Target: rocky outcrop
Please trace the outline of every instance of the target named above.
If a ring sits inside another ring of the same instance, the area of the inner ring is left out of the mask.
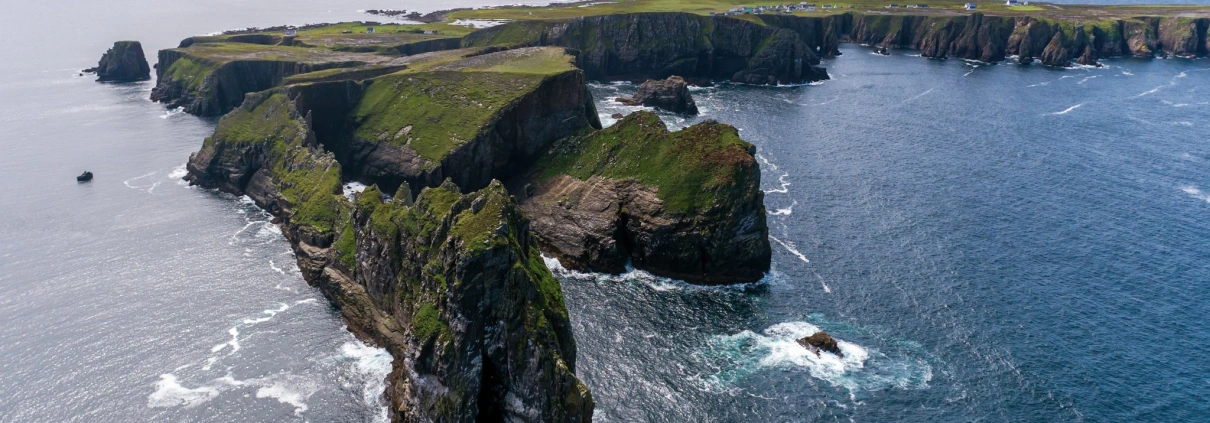
[[[181,107],[188,113],[201,116],[220,116],[242,103],[245,94],[265,90],[276,86],[289,76],[328,69],[361,66],[367,63],[354,60],[340,60],[313,62],[285,59],[257,58],[226,60],[193,54],[184,49],[168,49],[159,51],[159,60],[156,66],[157,84],[151,94],[151,100],[163,103],[172,108]]]
[[[649,80],[643,83],[633,97],[618,97],[617,101],[626,105],[651,107],[676,113],[694,115],[698,114],[698,109],[689,91],[688,86],[684,79],[678,76],[672,76],[664,80]]]
[[[1157,54],[1187,57],[1207,56],[1206,33],[1210,18],[1158,17],[1145,17],[1088,22],[1022,17],[987,16],[981,13],[957,16],[930,16],[857,14],[852,16],[852,28],[847,37],[841,40],[873,45],[880,48],[902,48],[920,50],[922,56],[937,58],[954,57],[996,63],[1011,55],[1016,55],[1021,63],[1029,63],[1037,59],[1050,66],[1069,66],[1073,60],[1083,65],[1096,65],[1099,58],[1127,55],[1149,59]],[[804,19],[824,19],[816,25],[824,25],[831,19],[835,27],[843,18],[799,18]]]
[[[295,252],[304,277],[323,292],[341,312],[352,332],[389,350],[395,358],[387,389],[394,421],[473,422],[487,420],[531,422],[548,421],[591,422],[593,402],[590,392],[575,376],[576,349],[559,284],[545,266],[528,230],[529,222],[499,182],[465,195],[451,183],[423,190],[414,202],[406,186],[387,202],[374,185],[352,202],[340,195],[342,164],[319,144],[314,117],[321,112],[299,109],[302,94],[280,90],[250,94],[240,107],[220,120],[215,133],[188,162],[190,182],[248,196],[277,217]]]
[[[590,80],[630,80],[663,79],[675,74],[690,78],[720,80],[754,84],[793,84],[828,79],[825,70],[814,66],[820,59],[795,31],[722,16],[703,16],[685,13],[636,13],[601,16],[593,16],[551,21],[519,21],[475,32],[464,38],[463,46],[483,46],[496,45],[519,46],[552,45],[572,48],[579,51],[579,63]]]
[[[837,341],[825,332],[819,331],[814,334],[797,340],[798,344],[817,354],[821,352],[826,352],[834,354],[843,358],[843,354],[839,348]]]
[[[585,136],[567,139],[555,145],[530,176],[511,184],[523,210],[534,220],[533,231],[546,252],[558,258],[565,267],[619,274],[627,264],[660,275],[705,284],[758,281],[769,268],[771,251],[754,147],[740,139],[734,127],[709,121],[675,132],[669,132],[660,119],[649,111],[631,114],[610,128]]]
[[[150,80],[150,68],[142,50],[141,43],[137,41],[117,41],[101,58],[97,67],[88,71],[95,71],[98,81],[127,82]]]

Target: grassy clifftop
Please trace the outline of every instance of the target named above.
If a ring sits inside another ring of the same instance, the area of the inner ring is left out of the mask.
[[[545,78],[567,72],[575,72],[574,57],[566,54],[560,49],[526,49],[476,57],[450,62],[439,60],[419,63],[406,70],[373,80],[361,101],[350,115],[357,129],[354,136],[411,148],[424,158],[434,163],[440,162],[451,150],[479,135],[502,109],[533,91]]]
[[[729,189],[734,184],[738,171],[751,165],[754,159],[750,152],[755,146],[741,139],[735,127],[711,121],[702,123],[671,133],[656,114],[648,112],[638,112],[627,116],[612,127],[566,141],[556,146],[548,156],[539,161],[539,179],[545,179],[564,174],[584,180],[594,176],[618,179],[634,179],[645,185],[657,188],[659,197],[668,211],[681,213],[705,210],[720,198],[719,189]]]

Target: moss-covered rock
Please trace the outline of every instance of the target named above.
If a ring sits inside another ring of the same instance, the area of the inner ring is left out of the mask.
[[[413,203],[406,188],[399,191],[404,198],[384,202],[377,186],[372,186],[351,202],[340,194],[342,164],[317,141],[317,94],[305,88],[336,89],[338,84],[318,84],[250,94],[240,107],[221,119],[214,133],[187,163],[192,183],[247,195],[282,220],[283,230],[295,250],[304,277],[324,292],[342,312],[353,332],[388,349],[396,359],[388,391],[396,421],[475,421],[479,416],[503,417],[511,421],[590,421],[593,407],[591,393],[575,376],[575,345],[559,284],[546,268],[530,236],[528,221],[499,182],[467,194],[451,183],[424,190]]]
[[[608,129],[566,140],[554,146],[538,163],[528,182],[530,189],[519,188],[517,194],[526,212],[534,219],[534,232],[545,248],[569,267],[617,273],[623,271],[628,260],[636,267],[660,275],[701,283],[733,283],[759,280],[769,268],[771,252],[754,146],[740,139],[734,127],[710,121],[670,133],[660,119],[649,111],[631,114]]]

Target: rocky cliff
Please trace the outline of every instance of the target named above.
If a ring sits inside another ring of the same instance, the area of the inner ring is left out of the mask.
[[[850,14],[818,18],[789,18],[820,20],[815,25],[831,28],[844,27],[846,22],[851,22],[851,27],[840,40],[891,48],[919,49],[922,56],[937,58],[952,57],[989,62],[1001,61],[1008,56],[1016,56],[1024,64],[1036,59],[1049,66],[1069,66],[1073,61],[1087,65],[1096,65],[1098,58],[1124,56],[1147,58],[1156,56],[1205,57],[1208,53],[1206,33],[1210,18],[1162,17],[1144,17],[1090,21],[1047,19],[1024,16],[990,16],[978,13],[968,15],[950,16],[934,16]]]
[[[240,45],[241,49],[222,44],[194,44],[187,48],[160,50],[156,67],[157,83],[151,94],[151,100],[164,103],[171,107],[183,107],[186,112],[201,116],[220,116],[242,103],[245,93],[261,91],[277,86],[288,76],[334,68],[353,67],[368,64],[355,57],[332,55],[325,57],[275,55],[268,45],[262,50],[250,46],[260,46],[255,44]],[[214,54],[232,51],[231,55]],[[287,49],[285,53],[296,53]]]
[[[746,282],[759,280],[769,268],[771,253],[758,165],[754,157],[755,147],[739,138],[736,128],[711,121],[670,133],[658,116],[649,112],[637,112],[604,130],[563,140],[542,157],[531,174],[520,181],[510,183],[525,212],[534,219],[533,231],[546,250],[570,268],[616,273],[624,271],[627,263],[655,274],[704,284]]]
[[[130,82],[150,79],[150,68],[146,59],[140,41],[117,41],[101,58],[96,68],[89,70],[97,72],[97,81]]]
[[[539,21],[520,21],[478,31],[464,37],[463,46],[526,46],[545,45],[569,47],[579,51],[579,62],[590,80],[630,80],[663,79],[675,74],[694,79],[722,80],[754,84],[794,84],[827,79],[826,71],[814,66],[820,59],[795,31],[722,16],[703,16],[685,13],[638,13],[585,17],[563,20]]]
[[[678,76],[673,76],[663,80],[649,80],[640,85],[639,89],[633,97],[617,97],[618,102],[629,105],[641,105],[682,114],[697,115],[698,109],[695,102],[690,93],[688,85],[684,79]]]
[[[187,164],[192,183],[247,195],[280,219],[307,281],[320,288],[341,312],[355,333],[388,349],[395,359],[387,391],[394,420],[408,422],[541,421],[590,422],[594,404],[590,392],[575,376],[575,345],[559,285],[546,268],[528,232],[529,222],[498,182],[466,195],[451,183],[423,190],[414,202],[406,185],[390,200],[372,186],[351,202],[340,195],[342,164],[319,144],[312,110],[299,109],[301,94],[282,89],[249,95],[241,106],[221,120],[215,132]]]

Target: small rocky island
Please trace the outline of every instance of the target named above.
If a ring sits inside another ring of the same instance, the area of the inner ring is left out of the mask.
[[[146,59],[140,41],[118,41],[104,54],[95,68],[86,69],[85,72],[97,74],[97,81],[121,82],[129,82],[150,80],[150,68]]]
[[[698,115],[698,110],[696,104],[689,91],[688,85],[684,79],[678,76],[672,76],[664,80],[649,80],[643,83],[633,97],[620,97],[616,100],[623,104],[634,106],[647,106],[676,113],[692,115]]]

